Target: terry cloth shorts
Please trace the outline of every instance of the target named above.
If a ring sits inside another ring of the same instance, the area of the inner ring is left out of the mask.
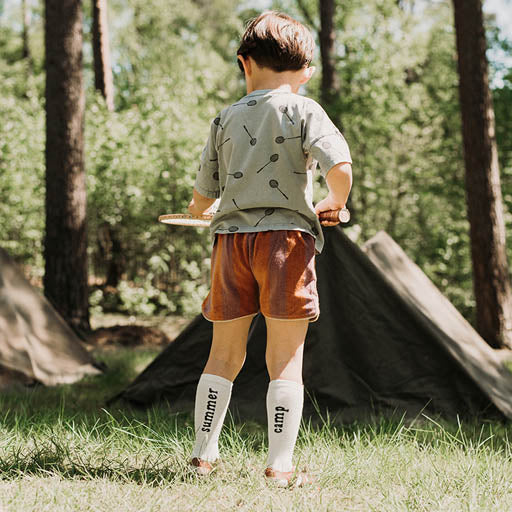
[[[315,258],[315,241],[313,236],[305,232],[293,230],[278,230],[246,233],[216,234],[211,261],[211,291],[203,303],[202,310],[204,317],[211,321],[228,321],[247,316],[252,316],[261,311],[265,317],[284,320],[303,319],[317,320],[319,313],[319,304],[316,283]]]

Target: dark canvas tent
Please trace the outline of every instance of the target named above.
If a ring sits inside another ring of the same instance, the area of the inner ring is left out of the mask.
[[[5,251],[0,248],[0,385],[12,384],[13,379],[28,382],[36,381],[46,385],[52,385],[75,382],[88,374],[97,374],[101,371],[94,366],[94,362],[77,337],[44,297],[32,287]]]
[[[305,414],[312,414],[317,410],[329,412],[344,421],[367,418],[377,413],[414,416],[423,411],[444,416],[503,415],[512,418],[512,376],[492,349],[488,346],[390,237],[381,233],[364,246],[368,255],[345,236],[340,228],[325,229],[326,247],[317,260],[318,286],[322,313],[318,321],[310,325],[306,342],[303,373],[306,392]],[[190,410],[193,405],[196,384],[208,355],[212,326],[199,315],[136,379],[127,389],[118,396],[137,404],[148,404],[157,400],[167,400],[175,410]],[[265,414],[265,396],[268,380],[264,362],[265,334],[264,320],[258,316],[251,327],[247,360],[233,387],[232,411],[244,417],[263,418]]]

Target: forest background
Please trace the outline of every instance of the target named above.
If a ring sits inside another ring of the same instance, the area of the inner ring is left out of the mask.
[[[84,1],[86,112],[86,157],[90,276],[92,312],[121,311],[134,315],[173,314],[196,314],[208,288],[210,243],[207,231],[159,225],[156,220],[161,213],[185,211],[210,123],[220,109],[245,94],[244,82],[234,57],[244,22],[257,13],[253,4],[236,0],[109,0],[109,24],[115,92],[115,111],[109,112],[102,97],[95,91],[92,60],[90,4]],[[341,90],[329,112],[340,120],[354,159],[354,186],[350,203],[353,219],[345,231],[358,244],[384,229],[396,240],[470,322],[474,322],[469,233],[465,201],[464,172],[453,12],[450,1],[347,0],[336,12],[336,68]],[[0,245],[22,264],[34,283],[41,285],[43,272],[45,142],[43,8],[38,0],[26,0],[31,14],[28,26],[28,57],[23,45],[21,4],[0,1]],[[507,235],[512,237],[512,43],[500,30],[495,16],[487,15],[486,25]],[[313,21],[318,17],[316,1],[282,0],[260,6],[278,8],[308,23],[307,12]],[[318,100],[320,96],[320,72],[303,92]],[[317,201],[326,190],[319,179],[315,192]]]

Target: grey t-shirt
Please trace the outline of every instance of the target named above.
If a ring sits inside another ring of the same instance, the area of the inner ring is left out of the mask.
[[[316,239],[316,248],[320,253],[324,242],[321,227],[313,206],[313,176],[318,164],[323,177],[336,164],[344,162],[352,163],[348,146],[344,138],[318,103],[306,97],[282,90],[255,90],[222,111],[212,122],[210,136],[202,154],[200,167],[196,178],[195,187],[202,195],[212,198],[221,198],[210,228],[211,233],[252,232],[274,230],[300,230],[312,234]]]

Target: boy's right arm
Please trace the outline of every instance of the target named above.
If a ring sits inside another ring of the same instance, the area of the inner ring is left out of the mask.
[[[344,208],[352,186],[352,160],[347,142],[322,108],[315,101],[311,100],[306,103],[306,109],[303,130],[303,150],[305,155],[309,155],[319,163],[320,170],[326,181],[329,191],[328,195],[316,205],[315,210],[317,215],[321,212]],[[330,223],[325,225],[335,225]]]
[[[342,162],[335,165],[328,171],[325,177],[329,191],[328,196],[315,205],[315,211],[318,215],[322,211],[337,210],[345,207],[352,185],[352,167],[350,163],[346,162]]]

